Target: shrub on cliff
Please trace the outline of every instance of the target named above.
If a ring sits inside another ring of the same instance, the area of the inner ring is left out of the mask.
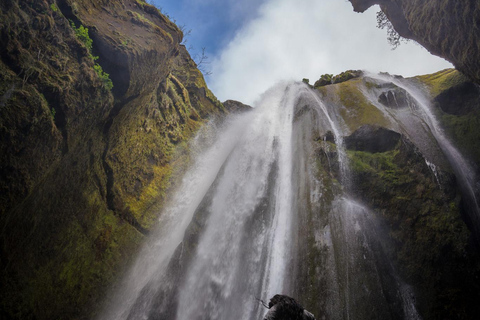
[[[76,36],[80,41],[84,43],[89,53],[89,57],[94,61],[98,59],[98,56],[93,56],[92,52],[93,46],[93,41],[90,37],[88,32],[88,28],[85,28],[82,24],[77,28],[74,22],[70,20],[70,24],[74,31]],[[113,83],[109,76],[109,74],[103,71],[103,68],[97,63],[95,63],[94,68],[95,71],[102,82],[104,86],[107,90],[111,90],[113,87]]]

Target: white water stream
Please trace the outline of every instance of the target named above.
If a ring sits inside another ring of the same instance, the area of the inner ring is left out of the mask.
[[[185,175],[180,186],[160,216],[159,229],[151,236],[128,275],[100,318],[104,320],[163,319],[191,320],[200,319],[261,319],[266,311],[255,298],[267,300],[277,293],[306,297],[306,304],[331,319],[419,319],[411,288],[402,282],[384,251],[386,241],[369,209],[350,199],[347,192],[349,185],[349,167],[342,137],[348,134],[336,107],[323,101],[317,93],[301,83],[281,83],[266,92],[252,111],[229,117],[206,149],[199,151],[192,167]],[[429,108],[425,96],[404,82],[388,77],[372,76],[376,81],[391,82],[407,91],[415,102],[408,111],[391,111],[377,102],[374,92],[365,90],[365,95],[391,122],[393,128],[406,135],[422,148],[422,141],[432,132],[444,152],[476,202],[471,168],[445,137]],[[335,156],[329,159],[331,169],[338,165],[341,181],[327,187],[327,179],[315,178],[315,161],[311,144],[314,135],[323,136],[329,131],[334,134]],[[425,160],[431,169],[436,173],[433,161]],[[313,245],[307,242],[313,237]]]

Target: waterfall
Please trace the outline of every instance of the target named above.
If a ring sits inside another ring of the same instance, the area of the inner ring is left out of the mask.
[[[408,119],[417,118],[423,121],[427,130],[433,135],[436,141],[452,167],[459,182],[459,186],[466,201],[469,222],[471,226],[478,238],[480,234],[480,192],[476,183],[477,179],[475,171],[465,158],[446,136],[437,119],[435,113],[430,104],[428,94],[427,95],[417,81],[394,77],[387,75],[380,75],[368,74],[369,77],[373,78],[385,83],[392,83],[407,92],[409,100],[413,101],[414,109],[409,104],[410,110]],[[403,130],[414,142],[416,138],[414,135],[420,130]],[[427,162],[431,168],[437,179],[435,168],[432,162]],[[397,118],[399,122],[405,124],[405,120],[401,118]],[[418,141],[416,145],[422,145]]]
[[[114,294],[100,319],[178,319],[261,319],[266,311],[256,299],[267,300],[277,293],[294,296],[319,319],[421,319],[416,309],[413,289],[402,280],[389,254],[391,247],[385,227],[372,210],[351,195],[352,181],[344,137],[352,133],[343,117],[337,99],[327,99],[303,83],[284,82],[276,85],[261,96],[254,109],[242,114],[230,115],[221,126],[209,126],[213,138],[196,153],[191,167],[159,217],[158,227],[137,257],[136,263]],[[419,148],[439,185],[441,177],[437,173],[436,154],[443,152],[470,193],[472,202],[476,203],[472,172],[467,163],[445,137],[428,105],[425,95],[406,82],[390,77],[369,75],[370,79],[380,84],[391,83],[407,92],[407,108],[392,109],[384,106],[377,99],[384,87],[359,87],[366,99],[387,119],[389,128],[405,135]],[[401,98],[394,95],[387,102],[399,106]],[[327,165],[319,165],[319,151],[327,158]],[[432,144],[432,134],[439,146]]]

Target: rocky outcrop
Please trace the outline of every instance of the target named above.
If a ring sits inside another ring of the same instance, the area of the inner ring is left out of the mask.
[[[233,113],[241,113],[247,111],[252,110],[252,107],[248,105],[246,105],[238,101],[232,100],[227,100],[223,102],[224,107],[228,110]]]
[[[378,102],[389,108],[395,109],[399,109],[409,107],[415,110],[416,106],[414,100],[410,96],[404,89],[394,86],[388,90],[383,92],[382,92],[378,98]]]
[[[347,149],[357,151],[363,151],[372,153],[376,153],[389,151],[394,149],[400,140],[401,135],[397,132],[380,127],[371,125],[366,125],[361,127],[357,130],[351,135],[345,138],[345,145]]]
[[[436,172],[443,187],[438,189],[435,177],[419,151],[403,135],[400,142],[392,150],[378,153],[362,152],[349,152],[354,184],[354,193],[376,211],[387,226],[390,237],[393,241],[393,258],[402,273],[402,278],[414,287],[418,309],[423,319],[450,318],[468,319],[478,312],[478,304],[473,302],[472,296],[479,296],[475,293],[477,284],[473,281],[478,275],[480,263],[476,248],[469,240],[470,234],[460,215],[461,209],[453,175],[437,167]]]
[[[455,145],[468,157],[473,166],[478,168],[480,161],[480,132],[478,129],[480,126],[480,106],[478,85],[474,84],[465,76],[453,69],[447,69],[433,74],[415,77],[429,89],[432,97],[432,103],[438,111],[438,117],[449,137],[455,141]]]
[[[154,7],[141,0],[110,1],[72,0],[45,1],[8,0],[0,2],[0,166],[0,284],[0,317],[6,319],[91,318],[102,302],[108,287],[117,278],[155,222],[176,175],[185,168],[189,160],[188,140],[207,118],[226,113],[224,107],[207,88],[203,77],[181,42],[182,32]]]
[[[371,210],[380,226],[375,234],[383,240],[381,248],[393,263],[389,266],[399,271],[399,278],[411,286],[411,294],[415,296],[416,308],[423,319],[455,318],[470,319],[478,313],[480,261],[475,231],[469,217],[469,199],[462,191],[459,180],[430,133],[425,135],[426,140],[416,139],[422,134],[423,120],[415,124],[415,117],[405,118],[405,114],[422,115],[421,103],[408,94],[416,92],[399,88],[400,84],[427,89],[436,118],[441,123],[446,135],[455,141],[455,145],[475,168],[480,161],[479,148],[479,116],[476,91],[477,86],[456,70],[450,69],[430,75],[421,76],[410,79],[398,79],[386,77],[352,79],[341,83],[316,88],[325,104],[330,106],[333,114],[342,118],[344,124],[349,130],[343,140],[348,160],[348,170],[334,164],[339,155],[339,146],[328,132],[320,132],[315,139],[315,161],[318,166],[317,179],[325,183],[332,179],[331,185],[321,191],[324,197],[318,211],[327,210],[329,193],[341,184],[354,198]],[[321,287],[322,273],[315,268],[329,260],[322,257],[323,252],[312,245],[304,255],[309,262],[303,268],[311,276],[301,284],[306,285],[312,282]],[[309,308],[318,316],[328,315],[327,307],[315,309],[311,304]],[[300,298],[309,303],[314,298],[306,294]],[[394,124],[391,119],[403,119],[400,126]],[[388,97],[389,93],[396,98],[392,104]],[[301,227],[309,229],[310,221]],[[374,310],[365,312],[370,318]],[[317,240],[312,234],[312,244]],[[391,302],[389,308],[397,308]],[[382,268],[381,264],[376,264],[376,268]],[[389,120],[385,114],[392,115]],[[310,254],[316,250],[318,255]]]
[[[335,76],[331,74],[325,74],[320,77],[320,79],[315,82],[314,87],[315,88],[325,86],[325,85],[341,83],[349,80],[352,79],[361,77],[363,75],[363,71],[359,70],[348,70]]]
[[[480,4],[475,1],[437,0],[350,0],[355,11],[363,12],[373,5],[378,4],[391,22],[395,29],[402,37],[415,40],[433,54],[440,56],[453,63],[457,69],[477,83],[480,83],[480,46],[478,41],[480,34],[478,23],[480,16]]]
[[[294,299],[288,296],[284,295],[277,294],[271,298],[268,306],[269,310],[265,316],[264,316],[263,320],[315,320],[315,316],[306,310]]]

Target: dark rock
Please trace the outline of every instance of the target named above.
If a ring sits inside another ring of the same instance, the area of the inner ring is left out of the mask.
[[[469,113],[480,105],[480,87],[472,82],[465,82],[461,84],[448,89],[441,93],[434,99],[434,103],[443,111],[446,113],[454,115],[465,115]]]
[[[309,312],[302,307],[299,303],[292,298],[285,295],[280,295],[278,294],[271,298],[268,306],[270,310],[268,312],[264,317],[263,320],[315,320],[314,315]]]
[[[384,152],[394,150],[401,137],[399,133],[385,128],[371,125],[364,125],[357,130],[351,135],[345,138],[345,144],[347,149],[357,151],[364,151],[372,153]]]
[[[363,71],[359,70],[348,70],[335,76],[331,74],[325,74],[320,77],[320,79],[315,82],[314,86],[315,88],[325,86],[327,85],[340,83],[356,78],[360,77],[363,75]]]
[[[327,85],[332,84],[332,82],[333,74],[325,74],[321,76],[320,79],[315,82],[314,87],[319,87]]]
[[[327,131],[327,133],[321,138],[325,141],[332,142],[330,143],[335,143],[335,138],[333,133],[331,132],[333,131]]]
[[[251,110],[254,108],[250,107],[252,106],[246,105],[238,101],[232,100],[225,100],[227,101],[223,102],[224,107],[229,111],[233,113],[239,113]]]
[[[399,109],[409,107],[415,107],[415,102],[411,97],[404,89],[396,87],[396,88],[384,92],[379,96],[378,101],[385,106],[389,108],[395,109]]]
[[[346,71],[341,73],[332,78],[332,83],[335,84],[344,82],[349,80],[352,79],[361,77],[363,75],[363,71],[359,70],[348,70]]]

